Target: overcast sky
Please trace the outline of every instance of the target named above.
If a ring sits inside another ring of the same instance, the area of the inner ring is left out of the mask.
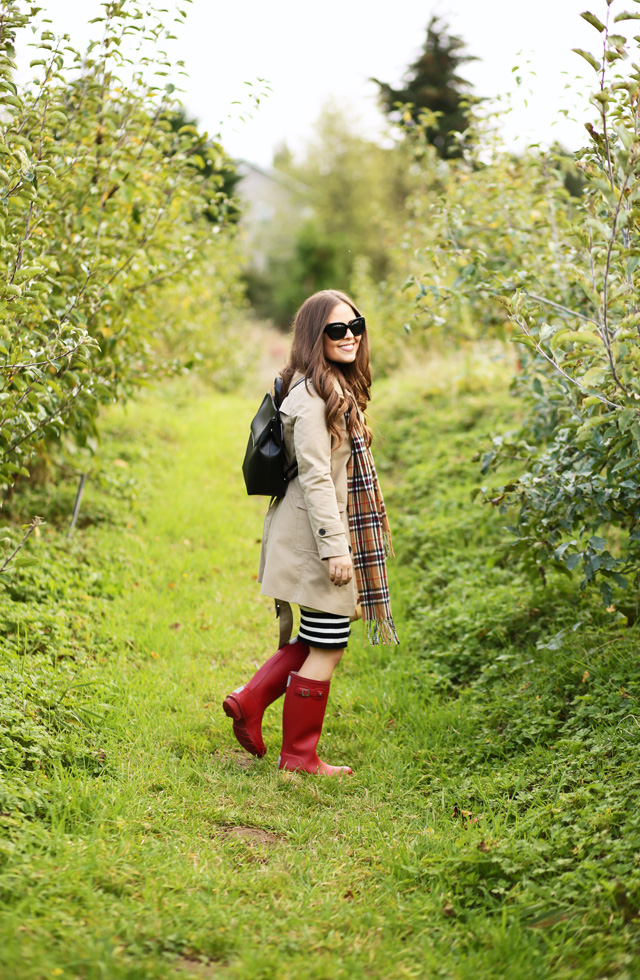
[[[323,105],[331,97],[360,116],[365,133],[374,134],[380,126],[375,85],[367,80],[372,76],[396,84],[423,44],[426,25],[432,13],[442,16],[479,60],[465,65],[462,74],[474,83],[475,94],[496,98],[515,88],[514,66],[520,66],[523,81],[512,110],[504,119],[506,138],[548,142],[558,139],[571,149],[583,144],[585,99],[576,95],[586,84],[575,81],[577,74],[592,81],[596,76],[571,49],[578,46],[596,52],[602,47],[599,35],[578,16],[588,8],[604,20],[606,0],[422,0],[395,0],[383,3],[373,0],[224,0],[193,0],[186,20],[170,50],[185,62],[188,73],[183,100],[188,109],[211,134],[221,131],[227,152],[265,166],[270,163],[274,147],[284,139],[294,150],[304,144]],[[75,46],[84,47],[88,39],[99,35],[99,25],[87,26],[90,19],[101,13],[99,0],[42,0],[55,33],[69,33]],[[257,79],[266,79],[272,91],[249,120],[241,122],[242,109],[233,103],[239,100],[248,108],[249,81],[257,91],[265,87]],[[571,111],[578,103],[578,122],[570,123],[559,114],[563,108]],[[612,15],[624,9],[624,0],[613,0]]]

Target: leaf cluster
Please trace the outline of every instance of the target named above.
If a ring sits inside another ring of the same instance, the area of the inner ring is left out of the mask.
[[[52,453],[65,439],[68,445],[95,446],[98,410],[102,404],[130,397],[138,386],[167,371],[155,324],[143,315],[151,298],[165,282],[188,281],[202,262],[203,249],[220,237],[231,216],[231,204],[224,185],[229,163],[221,147],[191,125],[173,126],[180,108],[174,85],[165,80],[175,67],[161,48],[173,36],[164,14],[137,2],[106,4],[101,24],[102,40],[91,43],[85,56],[46,28],[34,44],[33,78],[19,89],[15,82],[14,39],[37,18],[37,7],[27,16],[18,2],[4,3],[0,31],[0,438],[0,484],[7,493],[19,476],[28,476],[32,461]],[[126,56],[123,40],[135,45],[133,58]]]
[[[583,585],[599,579],[605,604],[610,606],[615,586],[624,587],[640,570],[637,457],[640,446],[640,313],[637,300],[637,268],[640,261],[640,67],[633,60],[633,46],[612,25],[638,16],[624,11],[613,17],[613,4],[607,4],[604,22],[588,11],[582,16],[601,36],[604,51],[599,58],[579,50],[597,75],[588,105],[597,122],[587,121],[588,143],[573,158],[583,180],[578,199],[567,191],[568,157],[558,148],[546,153],[535,147],[519,158],[483,141],[481,121],[463,134],[464,158],[447,165],[439,194],[417,195],[416,214],[433,219],[421,245],[423,273],[410,275],[405,287],[414,292],[417,321],[450,335],[453,330],[463,337],[496,336],[519,343],[519,371],[512,388],[530,407],[520,433],[505,441],[501,436],[481,455],[483,475],[510,458],[527,461],[527,470],[485,494],[503,512],[512,507],[516,513],[508,527],[516,539],[516,551],[537,575],[554,566],[568,572],[580,566]]]
[[[565,942],[573,962],[580,948],[584,957],[575,975],[599,975],[612,952],[602,945],[602,934],[612,928],[628,942],[637,931],[639,867],[637,856],[638,816],[634,801],[638,788],[636,757],[640,733],[636,708],[640,690],[637,656],[637,606],[629,601],[605,611],[592,584],[578,598],[570,580],[550,567],[546,584],[525,575],[512,548],[505,542],[499,511],[468,504],[468,493],[474,482],[472,454],[479,437],[523,409],[494,383],[451,394],[445,377],[430,392],[404,391],[386,417],[384,458],[378,457],[387,487],[403,464],[402,479],[391,484],[387,497],[393,520],[395,550],[403,558],[395,589],[406,601],[406,648],[419,664],[408,663],[396,711],[411,696],[418,703],[414,716],[404,718],[400,740],[404,750],[424,753],[423,787],[428,827],[426,840],[408,845],[398,857],[394,869],[399,888],[441,897],[447,916],[472,929],[479,915],[515,919],[530,929],[554,930],[554,955],[562,962]],[[596,553],[602,554],[603,541],[591,541]]]

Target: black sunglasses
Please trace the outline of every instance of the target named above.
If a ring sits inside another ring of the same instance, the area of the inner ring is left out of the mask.
[[[324,333],[328,335],[331,340],[336,341],[344,339],[349,328],[354,337],[362,335],[366,329],[365,318],[359,315],[348,324],[342,322],[338,322],[327,324],[324,329]]]

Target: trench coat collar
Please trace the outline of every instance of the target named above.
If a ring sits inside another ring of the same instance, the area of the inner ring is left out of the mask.
[[[345,393],[337,377],[333,376],[332,380],[334,389],[338,394],[344,397]],[[291,390],[292,386],[305,377],[304,373],[298,370],[294,374],[291,380],[289,390]],[[309,379],[309,384],[313,387],[313,382]]]

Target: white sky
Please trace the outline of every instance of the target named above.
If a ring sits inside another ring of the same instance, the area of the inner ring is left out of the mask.
[[[513,67],[529,65],[513,109],[504,120],[505,137],[548,142],[558,138],[567,148],[577,148],[583,141],[586,98],[575,95],[585,85],[574,80],[578,74],[592,82],[596,76],[571,49],[578,46],[599,54],[602,42],[596,31],[578,16],[586,8],[605,19],[606,0],[395,0],[313,0],[194,0],[170,50],[185,62],[189,77],[183,80],[185,106],[212,135],[220,131],[228,153],[268,166],[275,146],[284,139],[294,150],[307,138],[324,103],[332,97],[359,115],[365,132],[373,135],[381,125],[376,103],[377,86],[366,80],[372,75],[395,85],[424,42],[426,25],[432,12],[442,16],[480,60],[464,66],[461,73],[475,84],[474,94],[498,98],[515,87]],[[89,38],[99,36],[100,25],[87,26],[90,19],[102,13],[99,0],[41,0],[54,32],[70,34],[73,45],[83,48]],[[232,102],[239,100],[249,107],[247,81],[260,90],[259,78],[268,80],[272,92],[249,117]],[[558,114],[562,107],[571,110],[578,101],[578,121],[571,123]],[[613,0],[611,16],[634,5],[628,0]]]

